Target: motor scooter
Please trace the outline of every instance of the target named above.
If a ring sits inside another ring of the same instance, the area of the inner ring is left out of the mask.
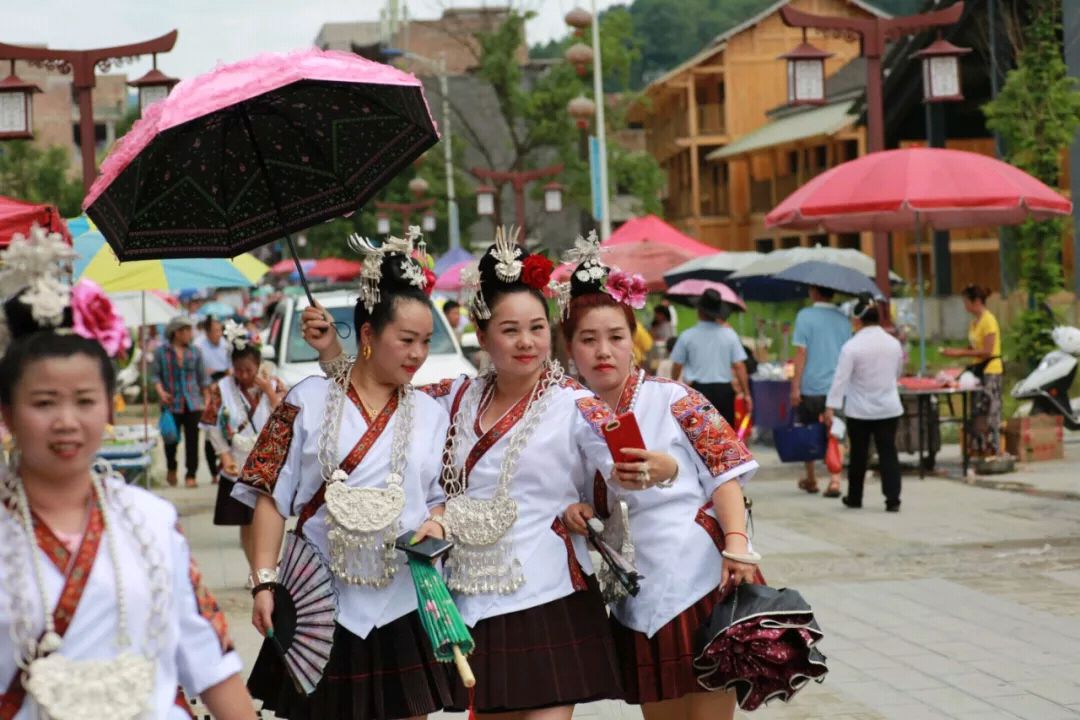
[[[1045,414],[1062,416],[1066,427],[1070,430],[1080,430],[1080,414],[1073,407],[1069,395],[1069,391],[1077,373],[1080,353],[1080,329],[1067,326],[1055,327],[1051,334],[1057,349],[1051,351],[1044,356],[1037,367],[1026,377],[1013,386],[1010,393],[1015,399],[1032,401],[1030,415]]]

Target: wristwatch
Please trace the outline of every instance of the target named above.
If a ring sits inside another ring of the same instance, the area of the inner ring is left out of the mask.
[[[278,571],[274,568],[259,568],[250,575],[249,580],[251,587],[278,582]]]

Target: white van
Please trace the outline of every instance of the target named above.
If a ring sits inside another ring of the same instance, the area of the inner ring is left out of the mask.
[[[301,313],[309,304],[306,296],[283,298],[276,307],[264,335],[264,357],[276,363],[278,375],[289,388],[311,375],[320,375],[317,352],[308,345],[302,336]],[[429,355],[414,377],[413,385],[423,385],[463,374],[475,377],[476,369],[466,359],[443,314],[432,305],[433,325],[434,330]],[[333,315],[338,325],[339,339],[346,353],[353,356],[356,352],[356,335],[353,326],[354,307],[358,296],[356,290],[344,290],[315,291],[314,298]]]

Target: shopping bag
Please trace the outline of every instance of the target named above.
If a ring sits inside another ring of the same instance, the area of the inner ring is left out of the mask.
[[[821,460],[825,457],[827,442],[827,434],[825,425],[819,422],[805,425],[794,423],[794,416],[789,416],[788,424],[773,429],[773,438],[781,462],[803,462]]]
[[[827,447],[825,457],[825,465],[828,471],[835,474],[841,472],[843,467],[843,459],[839,441],[834,435],[830,434],[827,441]]]
[[[159,429],[163,443],[168,444],[176,444],[179,440],[179,434],[177,425],[174,417],[171,411],[164,408],[159,420]]]

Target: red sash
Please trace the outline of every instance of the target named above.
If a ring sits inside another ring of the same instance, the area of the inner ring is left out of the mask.
[[[37,543],[61,573],[67,572],[66,579],[53,615],[56,634],[63,637],[71,622],[84,592],[98,551],[103,531],[103,520],[99,506],[95,503],[92,507],[84,537],[68,571],[71,554],[47,526],[35,517],[34,528]],[[0,699],[0,720],[11,720],[18,712],[25,701],[26,691],[22,684],[22,673],[18,670]]]
[[[338,467],[349,475],[362,461],[386,428],[399,403],[399,395],[395,392],[384,407],[372,422],[368,425],[367,429],[353,448]],[[322,483],[314,495],[304,506],[299,514],[295,532],[303,538],[302,530],[305,523],[312,517],[325,502],[325,495],[326,483]]]

